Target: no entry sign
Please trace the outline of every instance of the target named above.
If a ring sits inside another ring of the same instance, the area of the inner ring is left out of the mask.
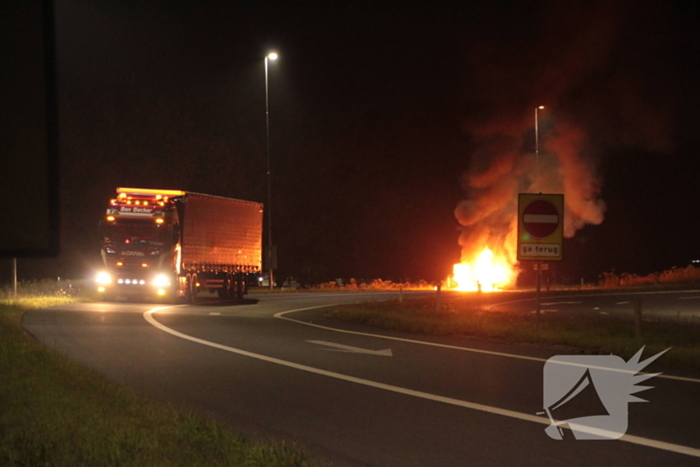
[[[558,261],[562,259],[563,227],[564,200],[562,194],[519,194],[518,223],[518,260]]]
[[[523,211],[523,226],[527,233],[537,238],[545,238],[550,236],[555,232],[559,225],[560,221],[560,216],[559,212],[555,206],[551,201],[544,199],[537,199],[526,205]]]

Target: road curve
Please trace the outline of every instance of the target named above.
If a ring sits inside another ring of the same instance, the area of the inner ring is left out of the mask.
[[[76,304],[29,312],[23,317],[23,328],[49,347],[119,382],[160,400],[204,412],[232,426],[272,438],[298,441],[323,459],[340,466],[587,465],[697,465],[700,460],[700,422],[692,415],[700,408],[700,379],[677,380],[656,378],[645,385],[655,387],[638,395],[651,402],[630,404],[627,437],[616,441],[554,441],[543,432],[549,420],[537,414],[543,410],[543,369],[546,359],[557,354],[556,350],[529,346],[513,346],[452,337],[427,337],[382,331],[323,319],[324,305],[391,298],[391,293],[357,294],[327,294],[262,295],[257,302],[234,305],[211,300],[194,305],[163,307],[152,304],[116,303]],[[663,369],[663,357],[649,368],[650,372]]]

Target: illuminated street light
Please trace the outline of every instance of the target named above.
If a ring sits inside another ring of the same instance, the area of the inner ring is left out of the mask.
[[[268,61],[277,59],[279,54],[272,52],[266,56],[264,61],[265,77],[265,96],[266,118],[266,147],[267,169],[268,193],[268,204],[267,208],[268,216],[268,245],[267,262],[269,273],[269,280],[270,290],[274,289],[273,271],[274,263],[273,243],[272,234],[272,194],[271,173],[270,150],[270,137],[269,114],[268,70]]]
[[[536,179],[535,183],[539,188],[539,148],[538,125],[538,116],[539,110],[546,108],[543,106],[539,106],[535,108],[535,132],[536,154]]]

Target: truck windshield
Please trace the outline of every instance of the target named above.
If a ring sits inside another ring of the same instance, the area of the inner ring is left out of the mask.
[[[119,219],[111,223],[104,225],[103,232],[103,242],[108,243],[144,244],[161,245],[165,243],[167,228],[164,224],[157,224],[151,219]]]

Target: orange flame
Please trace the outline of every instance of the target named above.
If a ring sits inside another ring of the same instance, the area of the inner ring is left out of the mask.
[[[457,283],[455,290],[464,291],[479,291],[488,292],[500,290],[504,287],[511,285],[514,281],[517,273],[504,255],[494,255],[491,249],[485,247],[472,263],[463,263],[455,264],[453,268],[453,281]]]

